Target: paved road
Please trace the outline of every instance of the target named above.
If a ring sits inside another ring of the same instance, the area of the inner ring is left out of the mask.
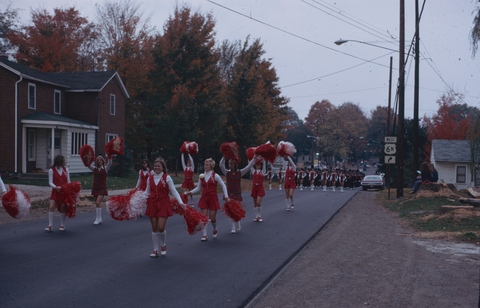
[[[253,222],[252,202],[248,192],[243,194],[248,215],[242,224],[242,232],[230,235],[230,222],[221,213],[218,218],[219,237],[211,240],[211,225],[209,232],[210,240],[205,243],[200,241],[201,234],[189,236],[180,216],[171,217],[167,224],[167,256],[154,259],[148,258],[152,249],[150,223],[145,217],[132,221],[118,222],[104,216],[104,224],[93,227],[92,213],[82,214],[67,221],[65,232],[57,232],[60,218],[56,217],[53,233],[44,233],[45,221],[41,220],[0,226],[0,302],[2,307],[131,307],[135,306],[186,307],[240,307],[245,305],[279,272],[332,217],[359,190],[347,190],[343,192],[301,191],[297,189],[295,193],[295,211],[285,212],[285,191],[271,190],[264,199],[262,211],[263,223]]]

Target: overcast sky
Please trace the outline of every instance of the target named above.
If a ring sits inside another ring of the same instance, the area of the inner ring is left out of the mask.
[[[388,106],[389,57],[393,55],[393,90],[398,78],[398,53],[377,46],[398,50],[399,32],[399,0],[188,0],[184,1],[166,0],[131,0],[140,4],[145,17],[151,17],[151,24],[161,31],[166,20],[173,12],[176,4],[189,4],[193,10],[212,14],[216,21],[216,38],[219,43],[224,40],[245,40],[248,35],[253,39],[259,38],[263,44],[266,58],[270,59],[277,72],[282,94],[290,100],[289,106],[298,113],[300,119],[304,119],[313,103],[326,99],[337,106],[345,102],[357,103],[367,114],[378,105]],[[473,59],[469,36],[474,17],[473,13],[479,1],[471,0],[427,0],[420,24],[420,49],[421,53],[420,70],[420,116],[430,116],[438,110],[436,101],[450,89],[465,95],[464,103],[480,108],[480,53]],[[2,12],[11,2],[11,7],[22,10],[22,23],[30,23],[30,8],[44,8],[51,12],[54,7],[67,8],[73,6],[94,22],[95,5],[104,1],[86,0],[0,0]],[[406,68],[405,113],[406,118],[413,118],[414,61],[411,57]],[[414,35],[415,25],[415,0],[405,1],[405,37],[407,51]],[[338,39],[352,40],[340,46],[333,44]]]

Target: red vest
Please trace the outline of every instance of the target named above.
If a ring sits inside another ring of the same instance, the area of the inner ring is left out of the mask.
[[[153,202],[168,203],[170,200],[169,193],[169,189],[168,185],[166,181],[167,175],[168,174],[164,173],[161,178],[157,185],[156,183],[155,185],[154,176],[150,176],[149,178],[150,186],[150,192],[148,197],[148,201],[147,201],[149,204]]]

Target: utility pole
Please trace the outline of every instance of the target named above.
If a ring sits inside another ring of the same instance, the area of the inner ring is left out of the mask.
[[[387,118],[387,123],[386,136],[390,136],[391,134],[390,128],[391,112],[391,99],[392,75],[393,57],[390,57],[390,61],[389,80],[388,99]],[[390,182],[391,170],[391,166],[390,164],[386,164],[386,175],[387,183],[388,195],[387,199],[390,199]]]
[[[399,60],[399,68],[398,105],[398,117],[397,154],[397,198],[403,197],[404,181],[404,161],[405,155],[404,151],[405,147],[404,142],[404,128],[405,106],[404,84],[405,82],[405,63],[404,59],[405,55],[405,11],[404,0],[400,0],[400,25],[399,30],[400,34],[399,37],[400,41]]]
[[[420,21],[419,14],[419,5],[418,0],[415,0],[415,38],[415,55],[414,92],[414,108],[413,131],[413,172],[415,173],[419,168],[419,62],[420,48],[419,25]]]

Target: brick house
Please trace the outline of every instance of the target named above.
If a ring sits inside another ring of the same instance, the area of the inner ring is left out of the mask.
[[[83,144],[90,144],[94,149],[96,154],[103,154],[105,144],[116,136],[125,137],[125,104],[129,95],[118,73],[114,71],[63,73],[45,73],[10,61],[5,57],[0,57],[0,122],[2,126],[0,133],[0,172],[17,173],[26,173],[47,171],[56,154],[63,154],[66,158],[68,167],[71,173],[91,172],[82,163],[78,151]]]

